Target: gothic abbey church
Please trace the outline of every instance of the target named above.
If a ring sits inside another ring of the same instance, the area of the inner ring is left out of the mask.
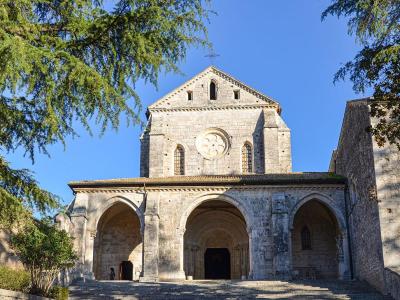
[[[141,177],[103,180],[74,181],[68,184],[76,195],[67,215],[57,215],[57,222],[72,234],[80,259],[73,276],[108,280],[111,268],[115,269],[116,279],[154,281],[194,279],[344,279],[358,278],[366,280],[382,291],[387,289],[390,272],[400,272],[400,206],[399,151],[392,147],[378,148],[364,128],[371,122],[368,112],[368,99],[348,102],[338,147],[333,155],[329,172],[311,173],[292,172],[290,130],[282,118],[279,103],[214,67],[209,67],[147,108],[148,123],[141,137]]]

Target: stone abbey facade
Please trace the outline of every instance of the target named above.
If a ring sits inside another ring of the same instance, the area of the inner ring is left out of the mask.
[[[277,102],[214,67],[209,67],[149,107],[147,113],[148,123],[141,137],[141,177],[90,181],[77,181],[68,183],[76,195],[67,215],[59,215],[56,220],[72,234],[80,259],[75,271],[75,276],[108,280],[111,268],[115,269],[116,279],[141,280],[146,281],[196,279],[287,279],[296,278],[319,279],[349,279],[354,276],[370,278],[362,265],[369,260],[363,254],[367,237],[354,238],[362,224],[349,219],[349,200],[348,166],[345,145],[340,144],[332,160],[330,172],[312,173],[296,173],[291,171],[291,153],[290,130],[281,117],[281,107]],[[375,271],[384,272],[381,236],[380,231]],[[399,252],[390,254],[394,265],[399,265]],[[399,229],[398,217],[390,226]],[[398,244],[399,236],[395,234],[389,237]],[[381,222],[377,216],[374,235]],[[372,174],[368,188],[374,189]],[[347,128],[342,133],[342,140],[346,140]],[[397,207],[392,207],[392,213],[399,214]],[[352,174],[352,180],[363,174]],[[355,186],[364,184],[354,181]]]

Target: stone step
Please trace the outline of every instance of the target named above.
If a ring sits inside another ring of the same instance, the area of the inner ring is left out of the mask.
[[[79,281],[70,286],[70,299],[158,299],[162,300],[171,299],[297,299],[295,300],[306,299],[320,300],[327,299],[338,299],[343,300],[347,299],[366,300],[388,300],[393,298],[382,295],[366,283],[357,281],[324,281],[320,280],[298,281],[255,281],[203,280],[199,281],[145,283],[126,281]]]

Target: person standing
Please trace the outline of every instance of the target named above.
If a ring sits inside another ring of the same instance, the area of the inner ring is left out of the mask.
[[[115,280],[115,272],[113,267],[111,267],[110,270],[110,280]]]

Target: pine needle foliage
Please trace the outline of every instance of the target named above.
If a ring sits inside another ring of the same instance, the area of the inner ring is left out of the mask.
[[[335,75],[335,81],[345,79],[348,75],[353,84],[353,88],[356,92],[363,93],[372,87],[373,93],[373,98],[371,102],[371,116],[376,118],[377,122],[367,129],[373,134],[378,145],[382,147],[386,143],[395,144],[400,150],[400,0],[334,0],[330,6],[322,13],[322,20],[329,15],[335,15],[339,17],[345,17],[349,19],[348,23],[349,33],[355,35],[362,48],[352,61],[346,63]]]
[[[129,0],[111,1],[91,0],[2,0],[0,5],[0,151],[6,153],[22,147],[33,161],[36,152],[47,153],[47,146],[56,142],[65,143],[65,137],[77,135],[73,127],[74,122],[81,123],[90,132],[93,123],[100,127],[102,133],[108,128],[118,129],[121,118],[126,118],[129,124],[140,124],[141,102],[133,87],[139,79],[157,85],[159,72],[179,72],[177,63],[185,58],[188,46],[209,46],[205,24],[210,12],[206,7],[208,0]],[[28,170],[12,170],[4,158],[0,156],[0,219],[10,215],[4,209],[13,206],[12,215],[27,206],[35,206],[42,212],[57,206],[58,201],[52,194],[40,189]]]

